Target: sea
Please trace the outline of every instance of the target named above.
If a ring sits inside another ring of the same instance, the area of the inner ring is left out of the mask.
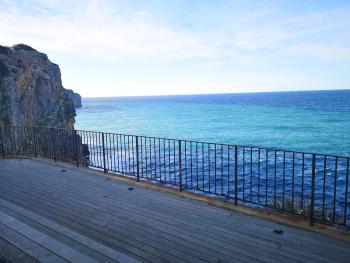
[[[218,94],[131,97],[83,98],[83,107],[77,110],[75,128],[83,130],[104,131],[127,134],[191,140],[218,143],[274,147],[291,150],[350,156],[350,90],[327,90],[323,91],[268,92],[260,93]]]
[[[150,137],[139,137],[139,170],[141,178],[160,182],[174,186],[180,183],[179,167],[181,167],[183,185],[189,190],[218,194],[231,200],[237,192],[237,198],[246,202],[264,206],[283,207],[289,203],[289,210],[302,215],[308,214],[308,205],[311,199],[313,159],[311,153],[317,153],[315,160],[315,213],[323,220],[341,223],[350,223],[349,182],[349,166],[350,146],[350,90],[331,90],[327,91],[312,91],[224,94],[130,97],[83,98],[83,107],[77,110],[75,129],[79,129],[83,142],[89,146],[90,166],[103,168],[105,161],[108,170],[136,177],[135,154],[135,137],[122,135],[137,135]],[[102,151],[101,138],[83,131],[101,131],[119,134],[107,135]],[[186,140],[181,149],[174,140],[156,139],[152,137]],[[237,156],[237,172],[235,166],[233,156]],[[179,151],[183,163],[179,166]],[[238,145],[236,148],[227,145]],[[209,142],[210,144],[194,142]],[[287,152],[275,149],[289,150]],[[321,154],[333,155],[327,157]]]

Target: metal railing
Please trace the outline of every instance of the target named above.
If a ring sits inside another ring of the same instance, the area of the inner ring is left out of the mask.
[[[111,133],[77,130],[60,129],[30,126],[1,127],[0,148],[3,156],[19,155],[38,156],[103,169],[104,172],[113,172],[134,177],[138,180],[148,180],[176,187],[181,191],[185,190],[198,192],[218,196],[238,204],[269,208],[276,211],[287,212],[294,216],[303,217],[310,220],[311,225],[315,222],[348,227],[350,221],[349,208],[349,157],[285,150],[272,148],[223,144]]]

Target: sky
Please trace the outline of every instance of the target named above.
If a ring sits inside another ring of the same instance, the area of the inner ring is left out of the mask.
[[[24,43],[48,55],[50,60],[60,65],[64,87],[75,90],[85,97],[130,96],[250,92],[303,90],[346,89],[350,88],[350,1],[332,0],[277,1],[229,0],[139,0],[71,0],[34,0],[30,1],[0,0],[0,45],[10,46],[20,43]]]

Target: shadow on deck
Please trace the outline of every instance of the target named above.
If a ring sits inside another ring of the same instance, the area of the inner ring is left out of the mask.
[[[0,262],[160,262],[350,262],[350,244],[331,237],[283,225],[267,220],[226,210],[180,196],[132,185],[122,181],[109,179],[83,169],[32,159],[0,160]]]

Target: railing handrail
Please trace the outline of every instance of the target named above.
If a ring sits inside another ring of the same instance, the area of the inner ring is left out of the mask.
[[[236,144],[220,143],[216,142],[200,141],[185,139],[173,138],[163,137],[151,136],[135,134],[130,134],[111,132],[88,130],[77,129],[61,128],[47,126],[29,125],[0,125],[6,127],[27,127],[44,128],[60,130],[67,130],[74,131],[74,130],[82,132],[91,132],[98,133],[103,134],[101,133],[113,135],[131,136],[143,138],[156,139],[175,141],[181,141],[185,142],[202,144],[223,146],[232,147],[246,148],[261,149],[271,151],[283,152],[290,153],[294,153],[310,155],[324,156],[330,157],[337,158],[335,157],[341,158],[350,159],[350,154],[349,156],[333,154],[334,153],[324,153],[309,151],[293,150],[275,147],[265,146],[250,145]]]

